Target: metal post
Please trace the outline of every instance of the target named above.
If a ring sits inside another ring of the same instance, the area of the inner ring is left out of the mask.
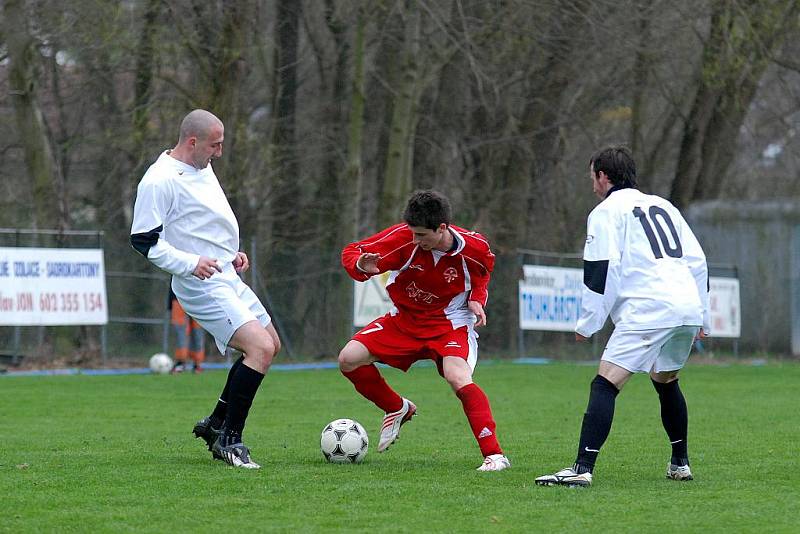
[[[107,325],[101,325],[101,330],[100,334],[101,342],[101,351],[102,363],[103,367],[107,367]]]
[[[14,366],[18,365],[20,348],[20,343],[21,331],[20,326],[15,326],[14,329],[13,341],[12,358],[12,365]]]
[[[169,341],[170,319],[171,319],[170,314],[168,309],[164,313],[163,327],[162,330],[162,352],[168,355],[169,351]]]
[[[101,361],[103,368],[107,367],[107,324],[102,324],[100,330]],[[104,251],[104,233],[99,230],[96,236],[97,240],[97,245],[99,249]],[[104,254],[103,252],[104,270],[105,272],[105,261]],[[104,276],[107,276],[104,271]]]
[[[517,332],[518,336],[517,343],[517,350],[519,358],[523,358],[527,355],[525,353],[524,340],[524,332],[520,323],[521,319],[519,315],[519,283],[518,281],[517,290]],[[518,262],[518,269],[521,270],[523,269],[524,261],[524,254],[520,252],[517,256]]]
[[[792,236],[790,244],[790,268],[789,272],[790,318],[791,351],[793,356],[800,356],[800,275],[798,270],[800,269],[800,225],[795,224],[792,230]]]

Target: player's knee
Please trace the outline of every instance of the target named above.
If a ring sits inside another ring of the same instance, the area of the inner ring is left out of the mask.
[[[337,359],[340,370],[344,372],[348,372],[352,371],[356,367],[353,363],[351,355],[346,346],[340,352]]]
[[[269,335],[254,341],[245,349],[245,359],[254,365],[257,370],[263,373],[266,372],[271,364],[276,351],[275,343]]]
[[[471,375],[465,374],[462,372],[449,372],[445,369],[444,377],[455,393],[462,388],[472,383],[473,381]]]

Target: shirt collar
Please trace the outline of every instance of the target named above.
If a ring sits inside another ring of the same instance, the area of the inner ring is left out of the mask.
[[[606,194],[605,198],[608,198],[611,194],[612,193],[619,190],[630,188],[634,188],[634,186],[633,186],[626,182],[626,183],[615,185],[611,188],[610,188]]]
[[[450,251],[447,252],[447,254],[453,256],[461,252],[464,248],[466,244],[465,238],[451,226],[448,226],[448,230],[451,232],[454,237],[454,244]]]

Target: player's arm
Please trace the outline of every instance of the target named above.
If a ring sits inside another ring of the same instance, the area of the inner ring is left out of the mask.
[[[701,337],[708,336],[711,332],[711,324],[709,298],[710,285],[706,257],[699,242],[689,226],[679,212],[677,216],[679,221],[681,232],[680,239],[682,244],[683,254],[683,258],[690,270],[694,279],[703,309],[703,324],[701,332]]]
[[[341,260],[342,265],[351,278],[357,281],[364,281],[374,275],[401,267],[397,263],[403,256],[398,252],[412,243],[413,238],[406,224],[399,224],[388,228],[374,235],[357,242],[348,244],[342,251]]]
[[[613,213],[606,210],[597,208],[590,214],[587,226],[587,237],[583,256],[584,266],[583,270],[584,278],[580,315],[575,330],[577,339],[590,337],[602,328],[613,306],[619,290],[621,249],[619,244],[621,229]]]
[[[211,263],[218,269],[215,261],[209,258],[202,258],[198,255],[179,250],[174,247],[164,239],[164,229],[163,222],[169,206],[169,193],[164,186],[153,181],[143,180],[138,186],[134,209],[130,240],[131,246],[158,267],[176,276],[188,276],[193,274],[199,277],[208,277],[214,269]],[[202,270],[199,274],[195,274],[196,269]]]
[[[495,261],[495,257],[490,248],[488,241],[482,235],[475,233],[462,234],[466,242],[462,253],[470,273],[471,287],[468,303],[469,309],[476,315],[477,319],[475,326],[483,326],[487,324],[486,314],[484,309],[488,302],[488,288]]]

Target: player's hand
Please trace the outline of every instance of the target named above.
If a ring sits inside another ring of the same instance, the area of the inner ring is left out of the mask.
[[[704,339],[704,338],[708,337],[708,335],[704,330],[703,328],[700,328],[697,335],[695,337],[695,341]]]
[[[576,341],[580,342],[584,342],[588,341],[589,338],[582,335],[576,332],[575,335],[575,337]]]
[[[477,319],[473,327],[485,326],[487,323],[487,318],[483,306],[479,302],[475,301],[469,301],[468,306],[469,310],[476,315]]]
[[[244,252],[238,251],[232,263],[236,272],[241,273],[246,272],[249,268],[249,260],[247,256]]]
[[[357,268],[364,272],[368,274],[376,274],[380,272],[377,266],[377,263],[380,258],[380,254],[374,253],[363,253],[359,258],[356,263]]]
[[[222,272],[221,268],[217,263],[217,259],[201,256],[196,267],[192,273],[194,276],[202,280],[209,278],[216,272]]]

